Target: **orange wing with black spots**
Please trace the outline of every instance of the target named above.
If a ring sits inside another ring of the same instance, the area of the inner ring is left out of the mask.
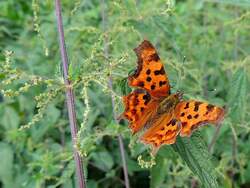
[[[177,135],[178,135],[181,129],[181,123],[173,116],[174,115],[170,113],[168,114],[164,114],[162,115],[153,122],[152,121],[152,126],[145,132],[141,138],[141,141],[145,143],[146,144],[151,144],[153,149],[153,153],[155,153],[159,148],[161,146],[164,144],[171,144],[175,143]]]
[[[135,133],[139,131],[146,123],[152,116],[155,112],[155,110],[159,104],[158,103],[157,101],[152,100],[150,95],[144,90],[138,89],[137,89],[128,95],[123,97],[123,102],[125,107],[125,111],[124,112],[120,117],[121,118],[125,117],[124,118],[128,119],[129,123],[130,123],[129,127],[130,127],[133,133]]]
[[[156,50],[152,44],[148,41],[144,40],[138,47],[134,49],[138,59],[137,64],[138,64],[137,69],[134,74],[133,74],[128,77],[129,83],[130,86],[137,87],[144,89],[149,92],[150,95],[156,98],[157,98],[170,95],[170,87],[168,79],[164,69],[164,67],[158,55]]]
[[[192,132],[192,131],[196,129],[202,125],[209,123],[213,124],[217,124],[221,122],[224,116],[225,112],[223,108],[209,104],[204,102],[194,101],[183,101],[178,104],[177,105],[175,109],[175,117],[181,122],[182,128],[180,134],[182,136],[190,136]]]
[[[138,65],[136,71],[128,77],[129,86],[140,88],[135,90],[128,95],[123,97],[123,101],[126,109],[120,117],[128,119],[132,132],[135,133],[139,131],[143,128],[144,132],[140,139],[144,143],[152,145],[154,154],[162,145],[175,143],[177,135],[186,136],[190,136],[193,130],[207,123],[218,124],[223,118],[225,113],[224,109],[204,102],[194,101],[182,101],[182,93],[170,94],[170,85],[162,63],[154,47],[150,42],[145,40],[138,47],[134,49],[138,58]]]

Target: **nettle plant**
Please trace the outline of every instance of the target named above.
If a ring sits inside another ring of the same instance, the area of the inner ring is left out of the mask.
[[[85,178],[89,187],[114,185],[118,187],[124,184],[121,158],[125,156],[128,173],[132,178],[129,183],[135,187],[140,173],[150,178],[150,187],[169,186],[189,187],[191,186],[218,187],[218,184],[225,185],[228,179],[234,180],[236,174],[241,174],[241,179],[236,181],[243,183],[248,180],[245,176],[248,157],[247,152],[238,146],[245,140],[249,143],[249,115],[249,92],[247,76],[249,72],[249,58],[244,51],[250,51],[246,46],[250,39],[246,34],[248,21],[241,21],[250,14],[243,9],[238,12],[241,16],[232,19],[231,12],[234,7],[223,5],[217,9],[228,11],[220,17],[216,17],[217,8],[208,3],[198,3],[193,6],[188,3],[179,3],[156,1],[154,5],[150,3],[137,3],[133,1],[100,3],[99,2],[63,1],[63,10],[65,37],[70,63],[68,72],[71,86],[65,85],[62,74],[63,70],[60,60],[54,9],[54,3],[49,1],[41,2],[34,0],[31,8],[32,20],[28,16],[24,22],[28,31],[21,32],[16,45],[7,47],[1,59],[0,71],[2,102],[1,106],[3,139],[2,145],[6,154],[7,173],[0,172],[0,179],[6,187],[19,186],[21,181],[23,187],[45,186],[56,187],[62,185],[68,187],[75,187],[74,180],[75,167],[72,152],[74,146],[83,159]],[[198,98],[228,106],[228,111],[223,126],[195,132],[191,138],[178,138],[174,145],[162,147],[156,156],[151,155],[149,148],[138,141],[138,136],[132,136],[125,122],[118,124],[116,115],[123,111],[121,97],[129,92],[126,81],[127,74],[135,68],[136,56],[132,51],[145,37],[157,44],[175,92],[178,88],[187,93],[185,98]],[[79,128],[75,145],[72,144],[65,100],[65,93],[70,86],[74,91],[77,124]],[[118,139],[124,140],[125,155],[119,148]],[[209,13],[210,17],[201,17]],[[220,33],[221,27],[226,31]],[[190,11],[185,12],[183,7]],[[32,22],[33,28],[29,27]]]

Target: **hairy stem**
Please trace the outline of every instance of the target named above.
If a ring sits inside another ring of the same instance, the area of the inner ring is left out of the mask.
[[[122,160],[123,170],[125,182],[125,187],[128,188],[130,187],[129,182],[127,166],[126,162],[124,145],[122,136],[120,133],[118,136],[119,147]],[[105,0],[101,0],[101,9],[103,28],[104,32],[106,31],[107,17],[105,13]],[[105,33],[104,40],[104,53],[105,59],[108,59],[109,55],[108,48],[108,37],[107,33]],[[112,92],[111,93],[111,99],[112,105],[113,119],[117,122],[115,123],[119,124],[115,110],[115,98]],[[111,91],[113,90],[113,88],[112,75],[110,71],[110,75],[108,79],[108,86]]]
[[[79,188],[85,188],[85,182],[83,168],[83,164],[80,156],[76,149],[75,144],[76,146],[77,132],[76,118],[75,107],[74,96],[70,81],[68,77],[68,59],[65,42],[64,36],[64,32],[63,28],[61,10],[61,5],[60,0],[55,0],[55,8],[57,20],[58,33],[59,37],[59,43],[60,47],[61,57],[63,68],[64,81],[66,88],[66,98],[67,104],[68,114],[70,125],[71,133],[73,144],[74,153],[74,157],[76,164],[76,171],[78,179]]]

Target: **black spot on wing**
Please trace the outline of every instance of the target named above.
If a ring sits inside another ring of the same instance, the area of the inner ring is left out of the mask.
[[[154,73],[156,75],[164,75],[165,73],[164,67],[162,66],[160,70],[155,70]]]
[[[137,96],[135,99],[134,97],[133,104],[135,106],[139,104],[139,100]]]
[[[197,114],[193,117],[196,119],[200,116]]]
[[[199,102],[195,102],[194,104],[195,108],[194,106],[194,110],[196,113],[199,109],[199,106],[203,103]]]
[[[160,60],[160,59],[157,53],[153,53],[155,54],[150,55],[148,59],[149,63],[151,61],[155,61],[156,62]]]
[[[147,69],[146,74],[149,75],[150,75],[151,71],[150,69]]]
[[[151,85],[151,90],[154,90],[156,86],[155,85]]]
[[[187,102],[184,108],[184,109],[188,109],[189,107],[189,103]]]
[[[144,87],[144,83],[145,82],[141,81],[139,82],[138,83],[139,88],[140,87]]]
[[[151,96],[147,93],[148,94],[143,95],[144,104],[147,105],[150,100],[151,100]]]
[[[177,120],[175,119],[174,118],[171,122],[171,125],[174,126],[176,124]]]
[[[149,82],[153,79],[150,77],[148,77],[146,78],[147,82]]]
[[[187,122],[183,122],[181,123],[183,127],[187,126]]]
[[[213,111],[214,108],[216,108],[212,105],[210,103],[207,107],[206,106],[207,110],[205,114],[203,115],[206,115]]]
[[[135,110],[137,109],[132,109],[131,112],[134,116],[135,115],[137,111]]]
[[[207,107],[207,111],[208,113],[212,111],[213,111],[214,107],[213,105],[209,104]]]
[[[160,87],[166,84],[168,82],[164,81],[160,81],[159,84]]]
[[[169,122],[167,125],[167,126],[171,125],[174,126],[176,124],[177,120],[175,119],[173,119],[170,121]]]

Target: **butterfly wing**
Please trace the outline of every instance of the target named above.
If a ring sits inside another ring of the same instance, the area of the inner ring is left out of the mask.
[[[120,117],[122,118],[122,117],[126,118],[129,122],[130,123],[129,127],[130,127],[133,133],[135,133],[139,131],[146,123],[152,116],[155,112],[158,105],[158,101],[152,100],[151,96],[144,90],[138,89],[136,89],[128,95],[123,97],[123,102],[125,107],[125,111],[123,113]]]
[[[164,67],[154,47],[149,41],[145,40],[138,46],[138,47],[134,49],[138,59],[137,64],[138,64],[137,69],[134,74],[133,74],[128,77],[129,83],[130,86],[137,87],[144,89],[149,92],[149,94],[153,97],[158,98],[164,96],[168,96],[170,92],[170,87],[168,79],[164,69]]]
[[[146,144],[151,144],[153,147],[153,151],[157,151],[160,146],[164,144],[171,144],[175,143],[176,139],[176,137],[180,131],[181,127],[181,125],[179,121],[175,118],[173,117],[173,113],[169,113],[167,114],[163,114],[158,118],[154,121],[153,121],[151,126],[150,124],[150,128],[144,133],[140,139],[143,142]]]
[[[192,131],[196,129],[202,125],[209,123],[213,124],[217,124],[221,122],[224,116],[225,112],[223,108],[209,104],[204,102],[196,101],[183,101],[178,104],[177,105],[175,109],[175,117],[181,122],[182,128],[180,134],[182,136],[190,136],[192,132]]]

